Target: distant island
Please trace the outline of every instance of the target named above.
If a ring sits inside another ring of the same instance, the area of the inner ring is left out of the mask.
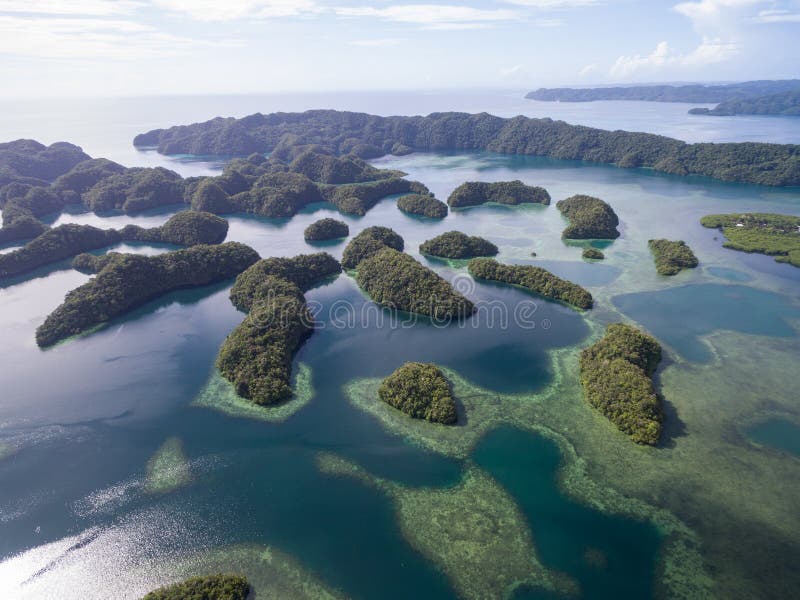
[[[456,403],[451,391],[449,383],[442,372],[436,365],[416,362],[407,362],[384,379],[378,391],[379,398],[383,401],[413,418],[441,424],[454,424],[457,420]]]
[[[653,134],[603,130],[546,119],[519,117],[507,119],[486,114],[435,113],[425,117],[387,117],[331,110],[315,110],[302,113],[254,114],[241,119],[217,118],[206,122],[155,130],[136,136],[134,143],[139,148],[155,148],[163,154],[246,155],[282,151],[281,157],[293,146],[310,147],[337,155],[347,155],[354,148],[367,147],[381,155],[425,151],[484,151],[596,162],[625,167],[645,167],[661,172],[679,175],[703,175],[726,181],[778,186],[800,185],[800,146],[759,143],[704,143],[692,144]],[[348,199],[360,191],[359,185],[345,191],[335,186],[322,195],[341,210],[356,212]],[[400,190],[422,185],[395,178],[375,182],[385,195],[417,190]],[[359,198],[354,208],[364,210],[363,200]]]
[[[694,108],[689,110],[689,114],[717,116],[752,115],[800,116],[800,84],[797,89],[773,94],[744,99],[730,100],[720,103],[714,109],[704,108]]]
[[[588,247],[583,249],[582,254],[582,259],[593,260],[601,260],[605,259],[605,254],[600,250],[592,247]]]
[[[557,202],[556,206],[563,216],[569,220],[569,225],[562,231],[562,239],[616,239],[620,234],[617,228],[619,220],[612,207],[604,201],[595,197],[584,195],[576,195]]]
[[[739,100],[800,89],[800,80],[763,80],[737,83],[710,85],[699,84],[677,85],[646,85],[586,88],[541,88],[527,94],[524,98],[541,101],[581,102],[626,100],[631,101],[671,102],[688,103],[719,103]]]
[[[592,346],[583,350],[580,356],[580,376],[586,400],[638,444],[656,445],[661,435],[663,412],[660,398],[654,388],[652,377],[662,357],[661,347],[655,339],[633,327],[622,323],[615,323],[608,326],[604,337]]]
[[[459,231],[449,231],[426,241],[420,245],[420,253],[432,256],[453,259],[465,259],[483,256],[495,256],[500,251],[496,245],[481,237],[475,236],[469,236]]]
[[[650,249],[653,254],[657,271],[660,275],[669,276],[677,275],[681,270],[695,268],[697,267],[699,263],[697,258],[689,246],[683,241],[674,241],[663,239],[652,239],[647,242]]]
[[[742,213],[740,214],[714,214],[703,217],[700,222],[704,227],[720,229],[727,239],[723,246],[728,248],[745,252],[764,254],[774,256],[776,261],[788,263],[796,267],[800,267],[800,217],[789,215],[762,213]]]
[[[528,203],[536,203],[548,205],[551,199],[549,193],[543,188],[536,186],[529,186],[518,180],[487,183],[483,182],[466,182],[457,187],[448,198],[448,205],[454,208],[461,208],[490,203],[513,205]]]

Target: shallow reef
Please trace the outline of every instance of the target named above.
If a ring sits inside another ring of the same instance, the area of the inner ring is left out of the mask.
[[[172,491],[186,485],[191,479],[191,475],[186,457],[184,453],[182,441],[176,437],[169,437],[160,447],[147,463],[146,472],[145,490],[149,493],[164,493]]]

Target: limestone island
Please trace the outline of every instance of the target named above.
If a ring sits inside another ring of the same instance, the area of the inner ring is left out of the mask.
[[[192,211],[184,211],[172,216],[163,226],[152,228],[144,228],[134,225],[128,225],[120,230],[110,229],[102,229],[87,225],[65,224],[45,231],[21,248],[5,254],[0,255],[0,279],[31,272],[37,268],[63,260],[81,253],[102,248],[125,241],[153,242],[189,246],[200,244],[217,244],[224,240],[228,231],[228,221],[212,214]]]
[[[487,203],[495,203],[509,205],[516,205],[528,203],[536,203],[546,205],[550,204],[551,198],[549,194],[544,188],[536,186],[529,186],[518,180],[488,183],[484,182],[466,182],[457,187],[448,198],[448,205],[453,208],[461,208],[481,205]]]
[[[562,239],[616,239],[620,234],[616,228],[619,224],[619,220],[616,214],[609,204],[598,198],[585,195],[576,195],[557,202],[556,206],[563,216],[569,220],[569,224],[562,233]]]
[[[690,247],[683,241],[674,241],[663,239],[652,239],[648,241],[648,245],[654,256],[657,271],[660,275],[671,276],[678,274],[681,270],[685,269],[696,268],[699,262]]]
[[[469,236],[459,231],[450,231],[430,239],[420,245],[420,252],[432,256],[453,259],[467,259],[477,257],[484,257],[495,256],[499,251],[496,245],[483,238],[476,236]]]
[[[349,243],[343,254],[343,267],[356,270],[355,277],[357,283],[373,301],[392,310],[418,314],[444,321],[469,317],[475,310],[472,302],[460,294],[445,280],[433,271],[402,251],[403,239],[392,230],[384,227],[373,227],[364,230]]]
[[[397,200],[397,207],[401,211],[423,217],[440,219],[446,217],[448,213],[448,205],[437,199],[431,194],[408,194],[401,197]]]
[[[345,222],[331,218],[325,218],[314,222],[307,227],[304,231],[304,238],[307,242],[335,240],[345,238],[349,235],[349,227]]]
[[[590,293],[579,285],[560,278],[541,267],[522,265],[506,265],[489,258],[475,258],[470,261],[468,265],[469,272],[474,278],[484,280],[506,283],[520,286],[546,299],[557,301],[582,309],[591,309],[593,305],[593,299]]]
[[[383,380],[378,391],[379,399],[413,418],[441,424],[454,424],[457,420],[456,403],[451,391],[449,383],[440,369],[434,364],[414,362],[407,362]]]
[[[67,338],[84,332],[123,314],[159,296],[178,289],[208,285],[230,279],[257,261],[259,257],[255,250],[245,245],[233,241],[219,245],[198,245],[187,249],[151,256],[128,254],[117,254],[105,263],[97,275],[86,283],[68,293],[63,303],[53,311],[36,331],[36,342],[41,347],[47,347]]]
[[[609,131],[542,118],[513,117],[503,118],[487,114],[435,113],[425,116],[381,116],[333,110],[312,110],[301,113],[254,114],[241,118],[217,118],[205,122],[153,130],[136,136],[133,145],[157,149],[161,154],[196,154],[224,156],[246,156],[252,153],[270,153],[284,162],[304,149],[344,156],[367,149],[370,158],[388,154],[406,154],[410,152],[481,151],[603,163],[625,168],[647,168],[660,172],[681,175],[703,175],[726,181],[778,186],[800,186],[800,145],[759,143],[689,143],[659,135],[637,132]]]
[[[292,399],[291,368],[293,358],[303,343],[313,332],[314,319],[307,306],[304,293],[318,282],[342,272],[339,262],[325,252],[288,258],[269,258],[257,262],[239,275],[230,293],[231,302],[239,309],[248,313],[244,320],[225,340],[218,354],[216,365],[223,377],[232,383],[237,394],[259,405],[273,405]]]
[[[602,260],[606,257],[603,252],[595,248],[588,247],[583,249],[582,254],[582,258],[588,260]]]
[[[622,323],[609,324],[603,338],[593,345],[583,350],[580,357],[580,376],[586,400],[638,444],[657,445],[661,433],[663,418],[661,400],[654,388],[652,377],[662,357],[661,347],[655,339],[633,327]]]
[[[788,263],[796,267],[800,267],[800,217],[789,215],[762,213],[745,213],[741,214],[721,214],[707,215],[700,220],[704,227],[720,229],[727,239],[723,246],[728,248],[745,252],[764,254],[774,256],[776,261]]]
[[[246,600],[250,591],[250,585],[245,577],[233,574],[217,574],[212,575],[193,577],[181,582],[160,588],[145,595],[143,600]]]

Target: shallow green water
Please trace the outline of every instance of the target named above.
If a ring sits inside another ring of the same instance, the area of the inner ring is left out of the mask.
[[[89,336],[40,352],[32,333],[69,290],[88,280],[64,263],[0,286],[0,362],[0,482],[0,597],[37,597],[59,589],[61,597],[134,597],[177,573],[176,565],[197,554],[241,544],[269,545],[289,555],[323,583],[353,598],[454,598],[452,583],[407,541],[384,494],[354,481],[323,476],[314,458],[322,451],[336,454],[393,483],[439,490],[456,485],[472,460],[497,479],[525,513],[542,565],[578,580],[587,598],[642,598],[658,587],[663,541],[652,523],[624,518],[614,509],[567,493],[557,475],[564,458],[547,438],[507,428],[492,431],[465,461],[430,452],[386,431],[344,397],[341,387],[359,377],[382,377],[407,360],[437,361],[475,384],[502,394],[542,394],[557,389],[539,409],[542,426],[555,428],[575,448],[593,482],[673,513],[696,532],[726,592],[739,586],[731,572],[770,598],[765,574],[747,571],[748,558],[732,552],[738,520],[759,527],[766,541],[777,540],[787,563],[800,555],[800,541],[794,521],[773,516],[791,513],[778,490],[763,514],[743,515],[740,506],[755,506],[759,486],[738,490],[740,503],[718,479],[662,490],[653,481],[684,481],[683,472],[713,442],[740,462],[753,461],[748,473],[765,473],[762,449],[727,445],[731,432],[715,425],[735,422],[763,409],[735,390],[730,402],[706,405],[709,393],[699,389],[685,401],[677,383],[711,365],[723,376],[745,376],[769,391],[770,400],[798,410],[792,388],[756,375],[796,351],[800,270],[765,257],[728,251],[698,220],[705,213],[753,210],[800,213],[800,193],[540,159],[483,155],[414,155],[377,161],[425,182],[442,200],[462,181],[517,179],[547,187],[555,200],[586,192],[609,200],[621,218],[623,236],[606,247],[603,263],[581,262],[581,247],[560,240],[564,222],[555,207],[480,207],[451,213],[444,221],[421,221],[400,213],[392,199],[383,200],[363,218],[344,217],[322,204],[284,221],[232,215],[229,238],[250,244],[266,257],[319,250],[303,241],[302,229],[323,215],[344,218],[354,235],[371,224],[391,225],[405,238],[408,251],[449,279],[473,300],[498,307],[458,327],[398,321],[366,300],[346,274],[308,294],[321,326],[297,357],[311,369],[315,395],[307,406],[282,423],[234,417],[191,405],[208,381],[220,343],[243,317],[227,300],[228,284],[171,294]],[[661,339],[669,349],[661,389],[670,407],[669,437],[662,448],[652,451],[631,445],[575,396],[575,372],[559,370],[553,352],[575,353],[603,323],[623,318],[631,319]],[[498,260],[539,265],[588,287],[598,301],[595,310],[583,314],[507,287],[472,282],[463,265],[419,258],[418,244],[452,228],[488,238],[501,248]],[[168,439],[178,439],[191,475],[181,488],[157,493],[147,490],[147,464]],[[670,278],[658,277],[645,242],[654,236],[687,240],[701,261],[701,268]],[[165,222],[169,212],[139,216],[66,214],[56,220],[117,227],[130,222],[149,227]],[[747,334],[747,364],[732,359],[710,338],[723,331]],[[792,482],[800,477],[797,461],[773,459],[766,470]],[[729,529],[705,527],[711,510],[728,514]],[[124,251],[159,252],[167,248],[135,245]],[[339,257],[344,243],[322,246]],[[527,590],[518,597],[542,597]]]

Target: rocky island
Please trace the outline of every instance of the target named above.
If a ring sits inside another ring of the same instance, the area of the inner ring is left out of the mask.
[[[636,443],[648,445],[657,445],[661,433],[663,414],[660,399],[654,388],[652,377],[661,359],[661,347],[655,339],[630,325],[617,323],[609,325],[603,338],[592,346],[583,350],[580,357],[581,382],[586,400],[603,414]]]
[[[258,254],[251,248],[235,241],[219,245],[199,245],[186,249],[154,256],[145,256],[129,254],[117,254],[105,262],[97,275],[81,286],[68,293],[63,303],[53,311],[36,331],[36,342],[41,347],[47,347],[67,338],[87,331],[166,293],[183,288],[208,285],[234,277],[258,260]]]
[[[236,393],[258,405],[269,406],[289,400],[292,396],[291,377],[291,364],[294,356],[303,343],[313,332],[314,319],[307,306],[304,293],[317,283],[342,271],[339,262],[325,252],[309,255],[300,255],[293,258],[271,258],[258,261],[238,276],[230,295],[231,301],[237,309],[248,313],[243,322],[226,338],[217,356],[216,365],[223,377],[233,383]]]
[[[335,240],[345,238],[349,235],[349,228],[347,224],[342,221],[330,218],[324,218],[313,223],[304,230],[304,238],[307,242]]]
[[[431,194],[408,194],[398,198],[397,205],[401,211],[419,216],[438,219],[446,217],[448,213],[448,209],[447,204],[437,199]]]
[[[184,581],[160,588],[145,595],[142,600],[246,600],[250,591],[250,587],[245,577],[232,574],[218,574],[213,575],[193,577]]]
[[[557,202],[556,206],[563,216],[569,220],[569,224],[562,233],[563,239],[616,239],[620,234],[616,228],[619,223],[619,219],[610,205],[598,198],[585,195],[576,195]]]
[[[663,239],[652,239],[648,241],[649,247],[654,256],[657,271],[660,275],[671,276],[678,274],[681,270],[685,269],[696,268],[699,263],[697,258],[689,246],[683,241],[674,241]]]
[[[407,362],[384,379],[378,391],[379,399],[413,418],[441,424],[454,424],[457,420],[456,403],[447,380],[442,372],[436,365],[416,362]]]
[[[448,205],[454,208],[462,208],[481,205],[487,203],[494,203],[510,205],[516,205],[528,203],[549,204],[551,199],[547,191],[543,188],[536,186],[529,186],[518,180],[488,183],[484,182],[466,182],[457,187],[448,198]]]
[[[544,298],[564,303],[580,309],[590,309],[593,305],[593,299],[590,293],[579,285],[560,278],[541,267],[522,265],[506,265],[489,258],[474,258],[468,264],[469,273],[477,279],[506,283],[523,287]]]
[[[483,256],[495,256],[499,251],[496,245],[483,238],[476,236],[469,236],[459,231],[450,231],[430,239],[420,245],[420,253],[443,258],[456,259],[466,259]]]

